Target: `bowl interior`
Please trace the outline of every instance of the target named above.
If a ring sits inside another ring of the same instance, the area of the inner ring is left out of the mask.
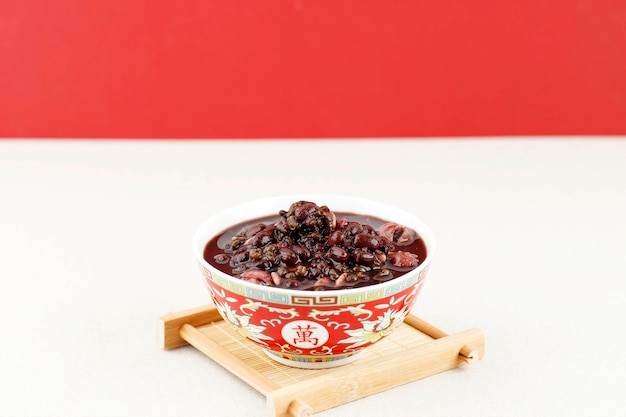
[[[377,217],[388,221],[392,221],[412,228],[423,238],[427,251],[427,257],[414,272],[418,272],[429,264],[435,252],[435,241],[432,233],[428,226],[412,214],[398,208],[379,202],[360,198],[334,195],[312,194],[293,194],[252,201],[235,206],[216,214],[203,223],[194,237],[194,253],[197,260],[207,269],[216,270],[203,257],[204,248],[207,242],[216,235],[221,233],[233,225],[260,217],[277,214],[279,210],[287,210],[292,203],[302,200],[314,202],[319,206],[326,205],[332,212],[347,212]],[[391,285],[403,276],[380,284],[374,284],[378,288],[385,285]],[[255,285],[224,274],[228,278],[235,280],[244,285]],[[293,292],[298,290],[278,288],[272,289],[279,292]],[[340,291],[344,293],[358,289],[327,290],[326,292]]]

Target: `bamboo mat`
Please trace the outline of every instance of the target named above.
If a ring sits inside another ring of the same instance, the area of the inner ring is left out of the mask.
[[[257,345],[249,341],[235,331],[229,323],[223,321],[212,304],[177,313],[169,313],[161,318],[161,344],[164,349],[170,349],[190,344],[243,380],[265,396],[267,400],[266,416],[273,417],[309,417],[314,413],[374,394],[482,359],[484,352],[484,334],[476,328],[450,335],[411,314],[390,335],[364,350],[355,361],[345,365],[326,369],[303,369],[287,366],[274,361]]]

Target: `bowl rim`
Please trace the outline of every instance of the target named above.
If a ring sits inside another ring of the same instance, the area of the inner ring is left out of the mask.
[[[252,289],[252,290],[261,288],[266,291],[287,295],[315,293],[311,291],[259,285],[242,280],[218,269],[205,260],[203,254],[204,247],[208,241],[200,240],[203,231],[209,225],[235,211],[245,210],[260,205],[264,206],[279,201],[292,201],[288,204],[302,200],[314,202],[319,205],[317,201],[332,200],[340,200],[391,211],[396,214],[411,218],[413,222],[420,226],[417,232],[427,245],[427,255],[423,262],[416,268],[398,277],[385,282],[360,287],[321,291],[316,294],[320,296],[351,295],[385,290],[389,287],[393,287],[404,281],[409,279],[429,267],[436,250],[436,241],[429,226],[418,217],[403,209],[379,201],[354,196],[334,194],[282,194],[274,196],[250,200],[229,207],[221,210],[208,217],[197,229],[193,237],[193,254],[201,266],[229,281]],[[256,218],[277,213],[263,213],[259,212],[239,221],[253,220]],[[379,216],[371,213],[354,212],[357,214]],[[218,233],[238,223],[233,223],[229,226],[224,227]],[[334,209],[329,205],[330,211],[344,211]],[[216,235],[212,233],[211,238]]]

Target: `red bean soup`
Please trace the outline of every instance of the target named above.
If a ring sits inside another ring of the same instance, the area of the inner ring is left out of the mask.
[[[302,290],[334,290],[368,286],[391,280],[417,267],[426,257],[426,247],[422,238],[412,229],[402,225],[374,217],[361,214],[333,212],[326,206],[320,206],[310,201],[299,201],[292,204],[287,211],[281,210],[277,215],[254,219],[234,226],[211,239],[204,248],[204,259],[218,269],[242,280],[261,285]]]

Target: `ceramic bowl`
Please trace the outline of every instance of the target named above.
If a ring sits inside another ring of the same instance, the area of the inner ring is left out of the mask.
[[[194,237],[193,250],[212,300],[223,318],[238,332],[260,347],[273,359],[286,365],[303,368],[325,368],[343,365],[356,359],[363,349],[381,340],[401,324],[413,306],[419,294],[435,251],[435,239],[427,225],[410,213],[386,204],[359,198],[334,195],[287,195],[248,202],[217,213],[201,225]],[[204,247],[209,240],[234,225],[260,217],[277,214],[279,210],[287,210],[292,203],[302,200],[311,201],[319,206],[326,205],[332,212],[346,212],[369,215],[413,228],[423,238],[427,251],[427,257],[417,268],[401,276],[386,282],[358,288],[321,291],[307,291],[264,286],[247,282],[220,271],[203,258]]]

